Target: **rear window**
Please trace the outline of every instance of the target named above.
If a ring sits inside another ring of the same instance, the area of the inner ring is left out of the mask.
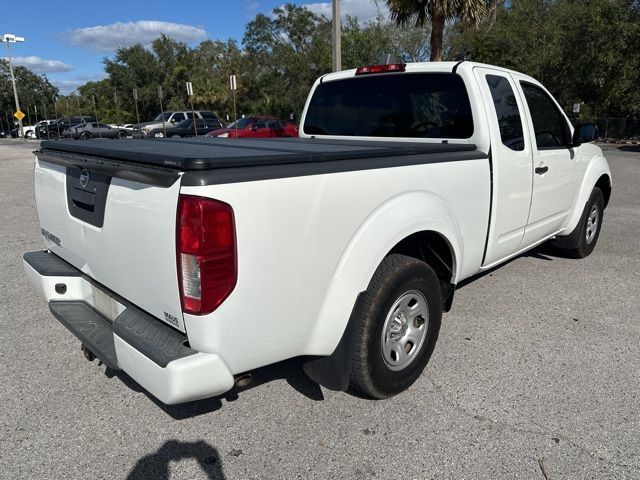
[[[401,73],[358,77],[321,83],[316,89],[310,102],[304,125],[304,134],[316,135],[428,138],[468,138],[472,136],[474,127],[469,99],[463,80],[457,74],[443,73]]]

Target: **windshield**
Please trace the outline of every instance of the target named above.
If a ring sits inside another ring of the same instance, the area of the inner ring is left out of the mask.
[[[470,138],[473,133],[473,121],[469,99],[463,80],[457,74],[443,73],[401,73],[364,76],[325,82],[317,87],[310,102],[303,129],[304,133],[314,135],[425,138]]]
[[[168,121],[169,117],[171,116],[171,112],[166,112],[162,114],[160,114],[153,120],[156,121]]]
[[[241,129],[244,128],[251,123],[252,119],[248,117],[244,118],[239,119],[235,122],[230,123],[226,128],[235,128],[237,122],[237,127]]]

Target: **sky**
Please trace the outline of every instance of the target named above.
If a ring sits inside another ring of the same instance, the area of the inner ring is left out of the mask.
[[[99,80],[105,77],[102,60],[106,57],[111,57],[118,47],[139,43],[146,45],[162,33],[193,46],[206,39],[235,39],[241,42],[246,24],[259,13],[270,14],[274,8],[284,4],[283,0],[192,0],[184,2],[174,0],[134,1],[109,0],[105,2],[95,1],[71,1],[30,0],[26,2],[10,1],[2,7],[0,17],[0,35],[10,33],[25,38],[25,43],[11,44],[14,65],[25,65],[37,74],[45,74],[65,95],[88,81]],[[379,10],[384,15],[388,14],[383,0],[340,0],[341,16],[351,15],[363,22],[374,19]],[[290,0],[294,4],[303,5],[316,13],[331,17],[331,1],[321,2],[316,1]],[[6,45],[0,45],[0,56],[6,58]]]

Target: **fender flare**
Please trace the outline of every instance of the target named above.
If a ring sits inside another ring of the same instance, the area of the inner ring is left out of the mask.
[[[320,312],[308,338],[304,350],[306,355],[331,355],[341,341],[359,294],[366,290],[375,271],[383,259],[399,242],[413,234],[424,231],[436,232],[447,241],[451,249],[454,262],[451,283],[455,283],[460,268],[463,251],[461,230],[452,211],[442,198],[430,192],[422,191],[410,191],[391,198],[372,211],[355,232],[344,251],[334,271],[331,284],[327,290]]]
[[[578,224],[583,211],[584,207],[597,183],[603,175],[607,177],[609,182],[609,186],[612,186],[610,169],[606,159],[601,153],[592,156],[588,163],[584,173],[578,194],[573,207],[572,213],[566,223],[561,236],[570,235]]]

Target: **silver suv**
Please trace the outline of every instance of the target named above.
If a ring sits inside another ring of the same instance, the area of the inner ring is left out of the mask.
[[[169,128],[187,119],[193,118],[194,114],[197,119],[214,120],[218,119],[212,111],[196,111],[192,112],[190,111],[171,111],[160,114],[151,122],[145,122],[140,124],[140,128],[143,136],[147,136],[149,132],[155,129],[162,129],[164,127]],[[134,134],[139,132],[138,125],[134,125]]]

